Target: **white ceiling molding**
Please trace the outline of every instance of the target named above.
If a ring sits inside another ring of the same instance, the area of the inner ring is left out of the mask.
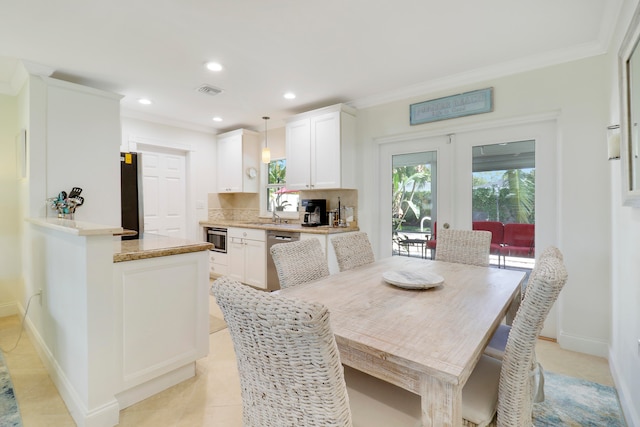
[[[201,126],[197,124],[172,119],[132,110],[127,108],[121,107],[120,112],[121,117],[128,118],[175,127],[214,135],[220,133],[216,130],[205,126]]]
[[[599,55],[606,53],[606,47],[602,42],[585,44],[567,49],[561,49],[536,56],[529,57],[466,72],[410,86],[394,91],[377,94],[357,100],[351,101],[346,104],[358,109],[367,108],[392,102],[436,92],[475,84],[498,78],[547,67]]]

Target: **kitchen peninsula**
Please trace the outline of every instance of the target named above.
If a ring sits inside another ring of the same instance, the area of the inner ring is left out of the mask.
[[[45,365],[78,426],[113,426],[118,424],[120,410],[195,375],[195,361],[208,353],[208,250],[211,244],[161,236],[142,234],[139,239],[121,240],[122,228],[54,218],[28,219],[29,243],[34,254],[30,261],[31,281],[42,289],[41,304],[30,313],[30,331]]]

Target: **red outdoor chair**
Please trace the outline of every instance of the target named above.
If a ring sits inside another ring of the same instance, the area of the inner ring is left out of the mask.
[[[437,222],[434,222],[433,225],[431,232],[431,236],[429,240],[427,240],[426,245],[427,249],[429,249],[430,257],[433,261],[434,257],[435,259],[434,255],[436,248],[436,238],[437,226]]]
[[[498,265],[500,268],[500,260],[501,250],[503,246],[504,238],[504,224],[498,221],[473,221],[472,226],[473,230],[477,230],[488,231],[492,233],[490,248],[490,254],[498,256]]]
[[[505,257],[508,256],[531,258],[535,257],[535,246],[534,242],[535,234],[535,224],[531,224],[509,223],[504,225],[504,245],[499,251],[503,258],[503,264],[505,261]]]

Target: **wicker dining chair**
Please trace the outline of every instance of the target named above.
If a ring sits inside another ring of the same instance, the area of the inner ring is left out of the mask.
[[[505,324],[500,324],[486,348],[484,353],[492,357],[502,360],[508,337],[512,326]],[[550,258],[556,258],[561,261],[563,261],[563,254],[556,246],[549,246],[541,253],[537,264],[529,275],[528,283],[532,283],[539,273],[539,266],[541,261]],[[524,299],[526,294],[526,286],[521,291],[521,298]]]
[[[532,409],[536,394],[539,390],[538,378],[532,368],[534,364],[541,370],[535,361],[535,345],[545,319],[567,280],[567,272],[563,263],[559,258],[550,257],[540,261],[538,272],[529,285],[526,297],[517,313],[511,328],[502,361],[483,354],[462,391],[462,400],[463,426],[480,426],[491,425],[515,427],[530,427],[532,423]]]
[[[328,426],[351,427],[352,423],[348,397],[336,342],[330,327],[328,310],[323,305],[286,297],[253,289],[227,277],[222,277],[212,284],[211,291],[222,311],[232,339],[237,361],[241,387],[244,427],[324,427]]]
[[[442,229],[438,231],[437,248],[435,256],[435,260],[482,266],[489,266],[491,237],[491,232],[478,230]]]
[[[332,238],[331,241],[334,248],[340,272],[345,271],[376,261],[371,244],[365,232],[353,232]]]
[[[328,263],[324,252],[318,239],[305,239],[298,241],[276,244],[269,249],[274,262],[281,288],[286,288],[325,277],[329,275]]]

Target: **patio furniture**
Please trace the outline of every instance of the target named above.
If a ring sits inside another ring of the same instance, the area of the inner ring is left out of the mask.
[[[398,254],[401,255],[403,250],[406,251],[407,256],[410,256],[410,249],[411,245],[406,241],[409,239],[408,236],[404,235],[400,236],[397,232],[393,232],[393,242],[398,248]]]
[[[439,231],[438,240],[438,245],[436,253],[436,260],[482,266],[488,266],[491,237],[491,233],[487,231],[461,230],[448,229],[443,229]]]
[[[426,243],[426,249],[428,249],[430,253],[430,257],[432,260],[435,258],[435,254],[437,242],[437,221],[433,223],[432,233],[430,237]]]
[[[331,241],[334,248],[338,264],[340,271],[349,270],[375,261],[374,254],[366,232],[353,232],[332,238]]]
[[[504,265],[506,256],[510,256],[531,258],[535,257],[535,247],[534,243],[535,235],[535,224],[508,223],[504,225],[504,236],[503,245],[500,251]]]
[[[500,251],[503,245],[504,233],[504,226],[502,222],[496,221],[474,221],[472,224],[472,230],[481,230],[491,232],[490,255],[498,255],[498,267],[500,267]]]
[[[297,285],[321,278],[329,275],[329,269],[327,260],[322,248],[319,240],[315,239],[306,239],[292,242],[275,244],[269,249],[274,262],[281,288]]]

